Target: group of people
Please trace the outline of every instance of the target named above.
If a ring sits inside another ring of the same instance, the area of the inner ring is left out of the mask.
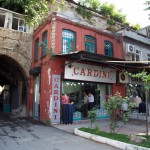
[[[137,94],[133,99],[132,101],[136,104],[135,109],[140,113],[146,113],[146,105],[144,99],[141,99]]]
[[[85,91],[83,94],[83,107],[82,108],[83,112],[83,116],[86,117],[87,117],[88,113],[88,111],[90,111],[94,106],[94,97],[92,93],[90,92],[86,93]],[[61,101],[62,106],[64,104],[69,104],[70,102],[69,96],[65,95],[67,94],[62,94]]]

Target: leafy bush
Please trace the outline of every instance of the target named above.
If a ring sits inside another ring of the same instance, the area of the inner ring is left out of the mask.
[[[92,128],[93,123],[95,123],[97,119],[97,117],[98,117],[96,112],[96,108],[91,108],[93,109],[89,111],[88,114],[89,120],[90,118],[91,128]]]
[[[124,97],[124,98],[121,96],[119,92],[116,92],[114,96],[110,96],[110,97],[107,103],[105,103],[105,105],[107,112],[111,117],[110,130],[111,132],[115,132],[115,130],[118,126],[118,121],[120,121],[120,120],[124,122],[125,124],[128,121],[129,117],[129,113],[131,109],[131,108],[135,107],[135,103],[129,102],[129,98],[128,97]],[[129,106],[127,106],[127,110],[126,111],[122,111],[122,104],[125,103]]]

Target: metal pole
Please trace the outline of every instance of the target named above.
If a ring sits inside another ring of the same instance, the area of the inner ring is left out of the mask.
[[[146,97],[146,136],[148,136],[148,91],[150,90],[146,89],[145,93]]]

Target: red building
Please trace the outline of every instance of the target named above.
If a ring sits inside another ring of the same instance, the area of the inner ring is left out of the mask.
[[[107,117],[104,106],[103,105],[109,95],[113,95],[117,91],[121,92],[124,97],[125,93],[125,86],[118,82],[118,71],[114,65],[111,65],[110,61],[122,60],[123,56],[123,49],[122,38],[115,35],[109,32],[105,32],[93,27],[86,25],[80,24],[72,20],[67,19],[55,13],[48,17],[48,21],[44,23],[39,27],[35,30],[33,37],[32,62],[32,67],[30,70],[30,78],[29,101],[28,108],[30,113],[33,117],[38,119],[43,122],[50,119],[52,123],[60,123],[61,117],[61,97],[62,93],[69,95],[69,101],[74,103],[74,120],[79,120],[84,119],[83,112],[83,92],[91,92],[94,97],[94,105],[97,109],[100,117]],[[38,46],[40,42],[40,46]]]

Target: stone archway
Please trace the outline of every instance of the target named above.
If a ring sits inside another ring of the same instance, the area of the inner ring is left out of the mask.
[[[28,95],[28,86],[29,72],[31,65],[31,52],[32,38],[32,34],[25,33],[12,30],[8,29],[0,28],[0,86],[9,85],[10,99],[11,108],[10,112],[17,115],[21,116],[25,116],[27,115],[27,111]],[[3,98],[5,94],[2,93]]]
[[[3,108],[1,111],[15,114],[13,115],[26,116],[27,114],[28,92],[28,76],[25,70],[18,62],[18,59],[17,61],[6,55],[0,55],[0,85],[4,88],[2,93],[1,95],[3,99]],[[9,107],[8,105],[9,103]]]

